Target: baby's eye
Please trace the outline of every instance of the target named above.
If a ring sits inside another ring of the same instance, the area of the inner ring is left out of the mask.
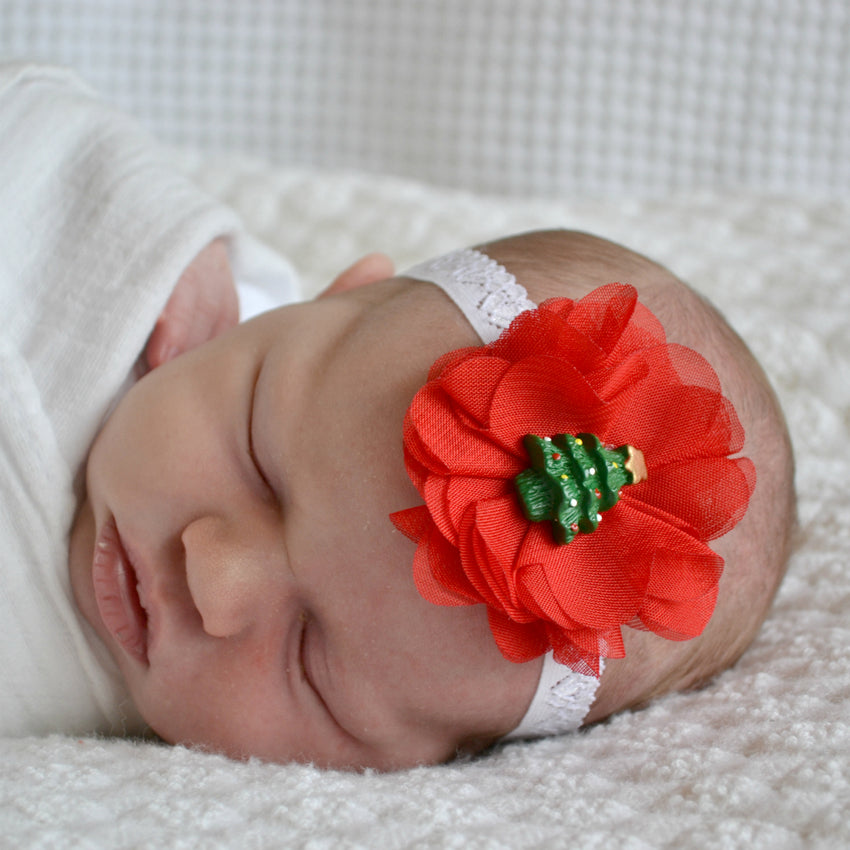
[[[298,675],[318,705],[337,731],[341,733],[349,740],[357,739],[340,721],[326,698],[328,694],[324,689],[329,687],[328,672],[327,646],[324,642],[324,634],[321,624],[311,613],[305,611],[300,614],[301,626],[298,649]]]
[[[301,624],[298,652],[299,673],[301,678],[311,690],[326,712],[332,717],[333,716],[311,674],[311,662],[315,661],[316,646],[310,646],[311,618],[307,612],[302,612],[300,616]]]
[[[302,612],[299,617],[301,624],[298,658],[301,677],[315,690],[308,676],[305,660],[305,645],[309,616],[306,612]]]

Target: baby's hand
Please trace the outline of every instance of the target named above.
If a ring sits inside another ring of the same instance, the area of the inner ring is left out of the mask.
[[[239,311],[236,289],[223,240],[217,239],[201,251],[180,277],[148,340],[140,363],[144,371],[152,370],[181,354],[211,339],[237,324]]]

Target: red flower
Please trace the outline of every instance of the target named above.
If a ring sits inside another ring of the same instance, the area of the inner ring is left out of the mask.
[[[711,366],[696,351],[666,342],[663,328],[630,287],[611,283],[578,301],[553,299],[519,316],[494,344],[449,352],[433,365],[427,384],[414,396],[404,423],[406,470],[426,503],[390,516],[397,528],[418,543],[413,572],[421,595],[441,605],[486,604],[493,637],[506,658],[523,663],[553,648],[557,660],[582,672],[598,674],[598,658],[624,656],[621,626],[641,628],[675,640],[700,635],[714,609],[723,561],[705,542],[727,533],[744,515],[755,481],[755,469],[747,458],[729,458],[743,446],[744,431]],[[568,546],[555,543],[548,523],[528,522],[521,509],[513,478],[529,465],[524,436],[592,432],[607,446],[631,444],[644,452],[649,480],[628,486],[592,534],[579,534]]]

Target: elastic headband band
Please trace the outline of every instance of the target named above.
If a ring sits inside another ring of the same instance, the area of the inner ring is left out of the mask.
[[[503,740],[528,739],[561,734],[577,730],[581,727],[594,701],[604,667],[604,661],[600,657],[600,678],[575,672],[570,668],[555,661],[551,652],[545,655],[540,678],[533,698],[524,716],[516,728],[504,736]]]

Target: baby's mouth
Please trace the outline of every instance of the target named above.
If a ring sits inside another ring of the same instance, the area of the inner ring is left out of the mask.
[[[102,620],[110,634],[130,657],[144,664],[148,665],[148,615],[140,599],[136,572],[121,540],[114,518],[110,518],[102,528],[95,544],[92,575],[95,597]]]

